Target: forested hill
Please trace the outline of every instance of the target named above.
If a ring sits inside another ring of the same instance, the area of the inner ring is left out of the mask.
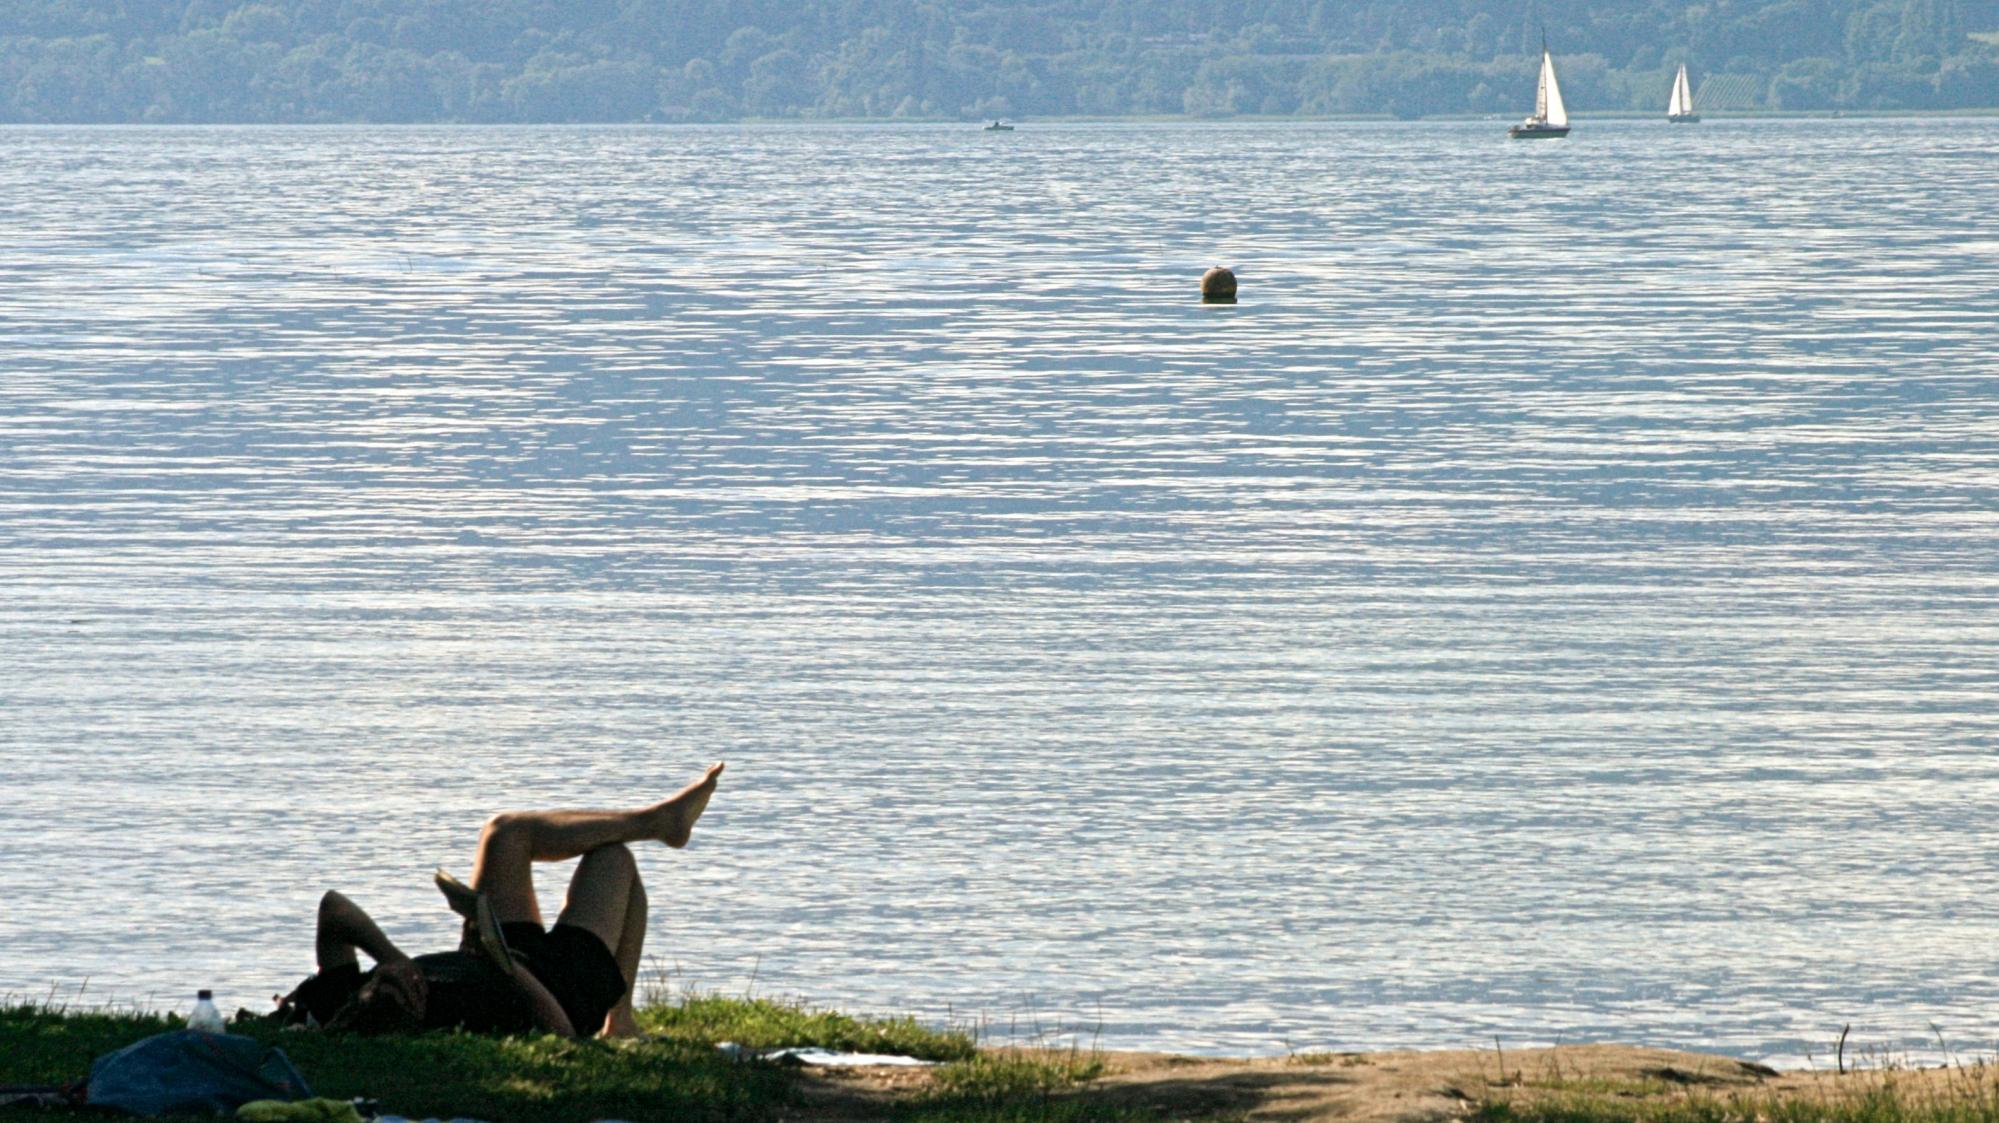
[[[1572,110],[1662,110],[1674,64],[1689,63],[1703,109],[1864,110],[1999,107],[1999,0],[1274,0],[1226,4],[1205,0],[27,0],[0,0],[0,121],[669,121],[828,117],[969,118],[1042,115],[1519,113],[1532,106],[1533,60],[1545,26]]]

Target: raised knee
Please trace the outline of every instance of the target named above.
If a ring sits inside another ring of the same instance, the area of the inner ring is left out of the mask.
[[[637,874],[637,863],[629,847],[622,843],[612,843],[597,849],[591,853],[598,861],[614,870],[636,878]]]
[[[481,828],[481,839],[486,840],[502,834],[514,834],[520,832],[525,817],[522,813],[509,811],[498,813],[488,818]]]
[[[320,917],[324,918],[336,912],[348,903],[346,897],[337,891],[330,890],[325,892],[319,902],[317,912]]]

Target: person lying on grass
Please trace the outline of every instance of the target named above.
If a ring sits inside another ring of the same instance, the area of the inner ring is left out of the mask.
[[[502,1033],[541,1031],[567,1036],[636,1036],[633,995],[646,930],[648,902],[628,843],[656,840],[675,848],[685,847],[717,784],[724,765],[717,762],[695,782],[662,803],[624,811],[543,811],[502,813],[489,820],[482,830],[469,888],[439,869],[436,880],[454,911],[465,919],[459,950],[411,957],[390,941],[368,914],[339,892],[328,891],[319,904],[316,938],[317,972],[279,1002],[280,1019],[378,1033],[453,1028]],[[545,929],[531,874],[532,864],[580,858],[555,926]],[[357,950],[375,962],[371,971],[361,971]]]

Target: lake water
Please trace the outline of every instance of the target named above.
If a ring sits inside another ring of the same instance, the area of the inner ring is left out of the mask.
[[[1618,1039],[1804,1063],[1850,1023],[1863,1050],[1988,1049],[1999,1029],[1999,120],[1584,122],[1566,143],[1508,143],[1501,123],[1102,126],[467,129],[5,129],[0,141],[0,992],[183,1008],[198,985],[253,1008],[310,969],[313,902],[342,886],[419,951],[456,939],[427,875],[440,862],[466,875],[478,822],[506,806],[635,804],[674,790],[713,758],[731,767],[692,848],[641,854],[655,908],[648,951],[670,985],[985,1021],[994,1036],[1072,1032],[1103,1045],[1230,1053]],[[1239,268],[1242,303],[1204,307],[1196,279],[1217,262]]]

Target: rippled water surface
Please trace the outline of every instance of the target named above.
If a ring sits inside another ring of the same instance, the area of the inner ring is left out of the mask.
[[[1497,125],[1029,126],[1004,137],[966,128],[5,130],[0,197],[0,989],[182,1004],[197,985],[250,1007],[309,969],[312,902],[340,885],[419,951],[456,939],[427,878],[437,862],[465,873],[480,819],[503,806],[628,804],[665,794],[713,758],[731,768],[692,848],[641,855],[655,910],[648,950],[676,984],[1099,1033],[1102,1044],[1232,1052],[1620,1038],[1798,1062],[1849,1023],[1874,1047],[1999,1042],[1999,347],[1999,121],[1585,123],[1567,143],[1508,144]],[[1240,268],[1242,303],[1202,306],[1195,280],[1213,262]]]

